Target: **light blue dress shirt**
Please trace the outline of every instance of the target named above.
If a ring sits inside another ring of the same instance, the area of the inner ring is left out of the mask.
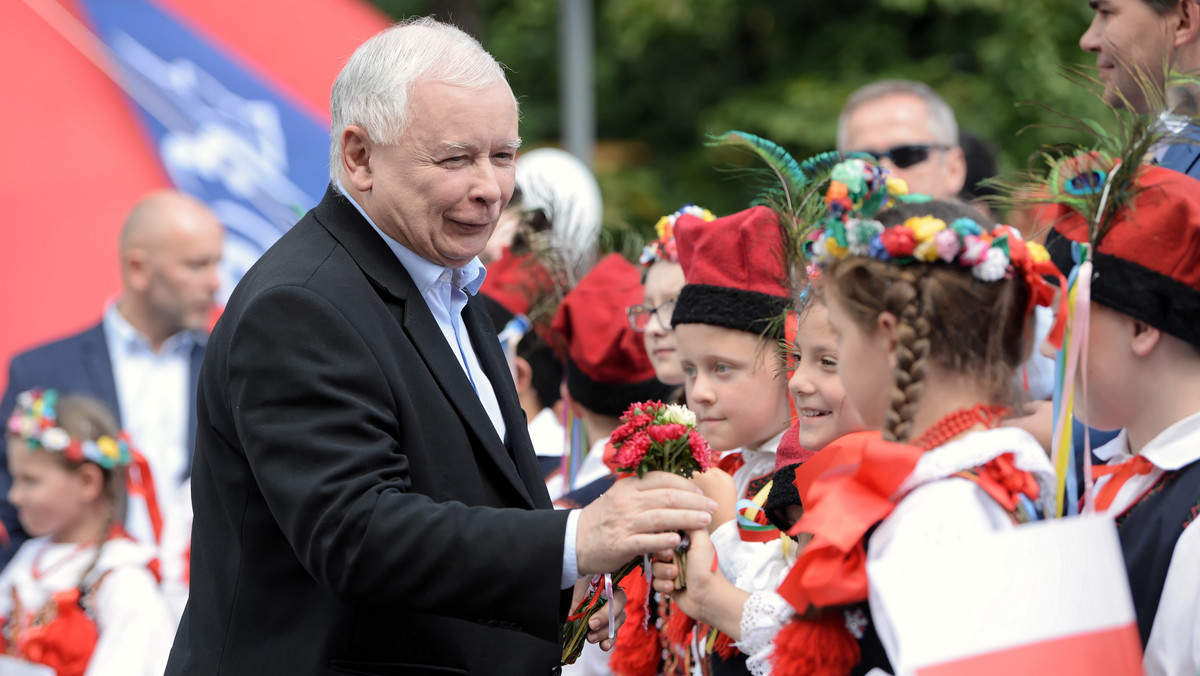
[[[493,386],[481,367],[467,331],[462,327],[461,314],[469,295],[476,295],[485,278],[487,270],[476,257],[461,268],[448,268],[424,259],[383,232],[347,192],[338,180],[336,184],[337,191],[352,204],[389,247],[413,280],[427,304],[449,346],[472,384],[501,440],[505,440],[507,431]],[[571,510],[565,531],[562,576],[562,589],[572,586],[579,577],[576,548],[576,537],[579,514],[578,510]]]

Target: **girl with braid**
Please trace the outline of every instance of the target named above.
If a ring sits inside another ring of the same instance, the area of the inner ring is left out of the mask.
[[[1024,430],[999,426],[1012,407],[1011,377],[1032,348],[1030,317],[1035,304],[1049,304],[1056,295],[1041,275],[1056,273],[1043,247],[1022,240],[1016,228],[980,226],[974,213],[950,202],[901,203],[872,217],[870,205],[883,205],[884,171],[860,160],[848,160],[831,182],[825,201],[829,208],[810,251],[822,270],[817,284],[838,342],[840,375],[849,400],[868,428],[881,430],[883,435],[850,435],[830,444],[822,453],[841,453],[843,470],[822,474],[800,495],[806,511],[790,532],[812,534],[812,539],[778,590],[795,614],[775,638],[774,674],[910,673],[886,609],[875,595],[869,565],[926,551],[928,547],[956,543],[974,535],[1008,529],[1037,517],[1039,502],[1052,498],[1055,475],[1043,448]]]
[[[71,396],[59,398],[54,390],[22,392],[7,424],[8,448],[7,459],[13,482],[7,498],[17,508],[22,526],[33,538],[24,543],[0,576],[0,674],[16,669],[15,661],[45,665],[47,675],[76,676],[163,674],[170,645],[172,623],[159,589],[153,548],[130,539],[122,530],[119,505],[124,505],[124,473],[135,455],[105,405],[88,397]],[[25,663],[23,673],[42,673],[38,668]]]

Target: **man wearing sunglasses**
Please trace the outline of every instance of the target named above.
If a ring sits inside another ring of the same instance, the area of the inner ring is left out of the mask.
[[[870,153],[895,175],[906,180],[911,192],[928,194],[937,199],[954,199],[963,190],[966,173],[966,163],[958,139],[958,129],[954,114],[944,100],[925,84],[906,80],[883,80],[866,85],[851,94],[840,115],[837,133],[837,148],[841,151],[856,151]]]

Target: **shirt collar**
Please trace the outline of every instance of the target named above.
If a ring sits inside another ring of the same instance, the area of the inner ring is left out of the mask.
[[[338,191],[346,198],[385,242],[415,282],[420,292],[424,296],[438,283],[445,271],[449,271],[453,285],[473,295],[478,292],[486,276],[486,269],[477,256],[461,268],[449,268],[427,260],[409,249],[382,231],[344,188],[339,179],[334,182]]]
[[[118,309],[118,303],[114,302],[105,310],[103,321],[106,338],[110,344],[118,347],[126,353],[132,348],[141,348],[149,352],[154,352],[148,339],[129,323]],[[171,352],[187,352],[197,345],[203,345],[207,336],[202,332],[183,330],[168,338],[161,347],[158,353],[163,354]]]
[[[1200,435],[1200,411],[1174,423],[1161,432],[1142,448],[1140,454],[1158,468],[1169,471],[1178,470],[1200,459],[1200,443],[1196,443]],[[1119,461],[1127,460],[1133,456],[1129,451],[1126,431],[1122,430],[1116,438],[1096,451],[1097,457],[1107,462],[1115,458]]]

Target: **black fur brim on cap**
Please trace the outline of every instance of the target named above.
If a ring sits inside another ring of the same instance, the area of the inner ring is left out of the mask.
[[[646,401],[660,401],[667,402],[675,390],[674,386],[667,385],[654,378],[633,383],[604,383],[593,380],[582,371],[568,356],[566,362],[566,381],[568,391],[573,399],[587,409],[597,414],[610,417],[620,417],[631,404]]]
[[[1091,288],[1091,298],[1102,305],[1142,321],[1200,349],[1200,322],[1196,321],[1200,314],[1200,292],[1173,278],[1128,260],[1095,250],[1092,255],[1094,273]],[[1074,267],[1071,240],[1055,230],[1048,234],[1046,245],[1054,264],[1067,276]]]
[[[789,299],[752,291],[702,284],[688,284],[683,287],[678,297],[671,321],[673,327],[685,324],[704,324],[739,330],[758,335],[769,333],[774,337],[782,336],[782,322],[778,321],[789,305]]]

